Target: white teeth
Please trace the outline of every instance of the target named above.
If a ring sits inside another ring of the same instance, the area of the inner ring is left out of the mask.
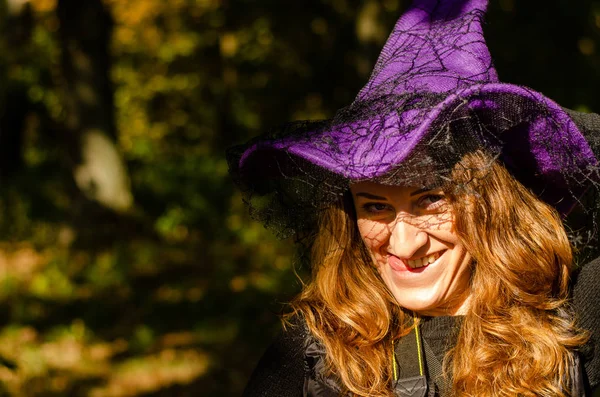
[[[407,261],[409,266],[414,269],[422,267],[426,265],[434,263],[439,257],[439,253],[435,253],[433,254],[428,256],[413,260],[409,260]]]

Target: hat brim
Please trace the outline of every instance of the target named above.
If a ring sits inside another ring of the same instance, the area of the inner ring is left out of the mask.
[[[331,120],[304,124],[292,132],[274,139],[262,139],[254,142],[239,152],[237,171],[242,180],[257,181],[267,178],[287,177],[302,178],[302,164],[314,165],[324,172],[351,182],[384,176],[403,164],[415,153],[425,150],[443,152],[457,160],[456,155],[475,147],[489,149],[497,153],[506,166],[522,183],[536,191],[544,199],[564,211],[571,207],[576,198],[585,188],[587,179],[597,177],[592,170],[597,170],[598,161],[576,124],[561,107],[541,94],[525,87],[501,83],[490,83],[470,86],[439,97],[413,96],[408,97],[382,98],[367,104],[355,104],[340,112]]]

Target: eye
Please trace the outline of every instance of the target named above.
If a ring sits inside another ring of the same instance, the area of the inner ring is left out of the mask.
[[[446,204],[445,198],[443,194],[427,194],[418,198],[417,203],[418,206],[426,210],[434,210],[438,209]]]
[[[380,214],[385,213],[388,211],[393,211],[393,209],[389,204],[377,202],[368,202],[362,205],[362,209],[366,212],[372,214]]]

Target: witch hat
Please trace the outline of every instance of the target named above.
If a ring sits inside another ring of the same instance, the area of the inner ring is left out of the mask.
[[[310,215],[344,192],[352,182],[370,179],[393,183],[416,185],[432,174],[443,178],[462,156],[470,151],[483,149],[500,160],[514,176],[563,213],[570,210],[584,191],[600,180],[598,160],[577,125],[564,109],[540,93],[525,87],[500,82],[483,36],[482,23],[487,5],[487,0],[416,0],[397,22],[381,53],[370,78],[351,105],[338,111],[333,119],[316,122],[298,122],[285,125],[272,133],[231,149],[228,153],[231,174],[241,187],[254,215],[284,236],[310,225]],[[598,129],[591,129],[588,134],[598,136]]]

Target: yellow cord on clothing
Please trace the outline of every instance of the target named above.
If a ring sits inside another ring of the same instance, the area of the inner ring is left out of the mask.
[[[421,353],[421,349],[419,333],[419,329],[418,324],[415,324],[415,332],[417,344],[417,348],[419,364],[420,376],[424,376],[424,370],[422,357]]]
[[[416,338],[419,366],[420,376],[424,376],[424,370],[423,361],[421,353],[421,347],[419,333],[419,329],[418,325],[414,319],[416,317],[413,317],[413,321],[415,329],[415,334]],[[392,353],[393,371],[393,375],[394,381],[398,381],[398,375],[397,364],[395,354],[395,343],[392,339]]]

